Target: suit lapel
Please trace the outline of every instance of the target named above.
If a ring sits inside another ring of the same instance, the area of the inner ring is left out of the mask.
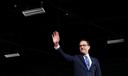
[[[81,63],[80,63],[84,69],[88,70],[83,57],[84,56],[80,55],[79,56]]]
[[[80,65],[86,70],[88,70],[88,69],[84,61],[84,59],[82,55],[79,55],[78,57],[80,61]],[[95,68],[95,59],[91,57],[90,56],[92,63],[90,69],[90,70],[94,68]]]
[[[95,67],[95,62],[94,58],[90,57],[92,62],[90,69],[90,70],[94,67],[95,69],[94,65]]]

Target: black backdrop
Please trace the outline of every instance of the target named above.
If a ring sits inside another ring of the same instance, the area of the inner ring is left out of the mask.
[[[93,2],[85,2],[82,0],[78,1],[74,0],[75,1],[69,0],[70,1],[64,0],[66,1],[60,0],[62,1],[54,0],[42,0],[44,1],[39,0],[33,1],[35,0],[29,1],[20,1],[10,0],[12,1],[7,1],[7,10],[5,9],[8,12],[2,12],[1,17],[2,23],[0,27],[0,58],[1,56],[0,61],[1,70],[0,75],[3,76],[59,76],[72,75],[72,67],[71,63],[66,61],[58,54],[57,54],[53,48],[52,39],[51,40],[51,35],[54,30],[58,30],[60,33],[61,39],[61,43],[62,47],[66,53],[73,55],[79,53],[78,48],[78,43],[81,38],[86,38],[90,40],[92,48],[90,51],[90,54],[98,58],[100,62],[103,75],[104,76],[119,76],[124,74],[125,76],[127,70],[123,70],[128,67],[127,64],[128,64],[127,53],[126,53],[128,48],[127,45],[127,28],[126,28],[128,17],[125,15],[126,11],[120,8],[118,8],[119,6],[115,8],[113,5],[117,6],[116,5],[116,4],[111,3],[110,2],[108,7],[107,4],[103,3],[102,4]],[[46,13],[42,14],[38,14],[26,17],[22,14],[23,11],[35,8],[39,8],[42,7],[45,9]],[[107,44],[107,41],[113,39],[120,39],[124,38],[124,42],[120,43],[112,44]],[[21,55],[18,57],[6,58],[4,55],[8,54],[17,53],[17,52]],[[122,10],[122,13],[117,12]]]

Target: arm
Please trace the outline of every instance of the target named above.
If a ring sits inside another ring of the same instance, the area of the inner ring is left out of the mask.
[[[97,67],[96,72],[96,76],[102,76],[100,65],[98,60],[96,58]]]
[[[73,61],[74,57],[63,52],[63,51],[60,47],[59,43],[60,39],[59,33],[60,32],[57,31],[53,32],[52,37],[52,38],[54,45],[55,50],[57,50],[65,59],[69,61]]]

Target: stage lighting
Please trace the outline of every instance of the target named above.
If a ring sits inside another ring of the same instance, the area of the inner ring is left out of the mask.
[[[26,10],[22,11],[23,15],[26,16],[30,16],[34,15],[41,14],[45,13],[45,11],[43,7],[39,8],[37,8]]]
[[[111,44],[120,43],[124,42],[124,39],[123,38],[119,39],[109,40],[108,39],[107,44]]]
[[[11,54],[5,54],[4,57],[7,58],[18,57],[21,55],[18,53],[13,53]]]

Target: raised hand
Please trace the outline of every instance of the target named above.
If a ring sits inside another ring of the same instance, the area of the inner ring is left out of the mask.
[[[59,34],[59,32],[58,31],[54,31],[52,35],[53,43],[54,43],[54,47],[58,46],[59,44],[60,39]]]

